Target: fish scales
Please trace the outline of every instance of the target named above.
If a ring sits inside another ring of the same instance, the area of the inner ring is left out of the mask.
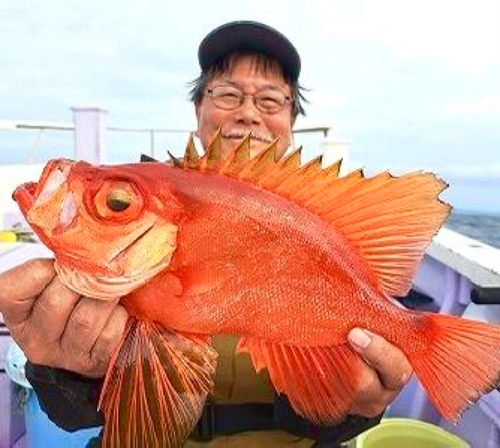
[[[326,345],[345,341],[348,327],[353,325],[353,318],[347,319],[351,305],[341,300],[332,300],[339,289],[350,288],[354,297],[359,288],[355,283],[369,280],[370,273],[355,252],[349,250],[348,243],[326,223],[306,210],[273,193],[255,189],[251,186],[233,179],[164,168],[170,171],[166,175],[174,193],[194,205],[185,211],[191,218],[180,226],[178,246],[169,268],[182,278],[185,271],[189,277],[191,267],[198,271],[201,264],[207,263],[205,271],[216,277],[218,271],[223,270],[219,280],[201,295],[183,295],[171,300],[160,316],[148,316],[164,323],[171,328],[208,334],[229,333],[256,335],[276,341],[313,345]],[[267,316],[271,316],[283,325],[270,326]],[[149,289],[159,289],[155,282],[162,283],[159,277],[149,285]],[[373,301],[368,299],[365,305],[369,310]],[[310,324],[311,320],[317,322],[313,331]],[[359,265],[354,276],[352,266]],[[294,326],[287,330],[285,326],[286,322]],[[252,312],[253,320],[248,319],[248,312]],[[304,281],[304,271],[309,274]],[[315,298],[314,307],[310,298]],[[363,302],[363,295],[357,294]]]

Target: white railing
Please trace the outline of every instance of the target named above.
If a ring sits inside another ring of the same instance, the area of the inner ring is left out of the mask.
[[[76,128],[75,124],[71,123],[67,123],[40,121],[24,121],[0,120],[0,131],[28,131],[35,132],[35,139],[25,162],[27,164],[33,164],[36,156],[40,149],[43,135],[48,131],[75,132]],[[106,131],[116,133],[125,133],[144,134],[149,139],[149,155],[155,158],[156,138],[159,134],[188,134],[194,131],[190,129],[159,128],[147,127],[129,127],[107,126]],[[327,138],[332,126],[320,125],[318,126],[304,126],[293,130],[294,134],[310,134],[317,133],[322,134],[323,138]]]

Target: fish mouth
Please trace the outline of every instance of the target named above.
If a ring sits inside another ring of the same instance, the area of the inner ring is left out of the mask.
[[[12,197],[19,205],[25,215],[32,207],[41,203],[50,198],[67,180],[71,167],[75,162],[65,159],[58,159],[47,163],[38,182],[28,182],[21,185],[14,190]]]
[[[12,195],[13,200],[17,202],[23,214],[26,214],[33,205],[35,201],[35,194],[38,184],[34,182],[29,182],[21,185],[17,187],[14,191]]]

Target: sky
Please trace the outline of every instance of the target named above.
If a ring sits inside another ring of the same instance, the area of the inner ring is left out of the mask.
[[[193,107],[188,100],[188,82],[198,77],[197,48],[203,37],[215,27],[232,20],[257,20],[277,28],[294,43],[302,58],[301,84],[307,89],[307,117],[298,119],[296,127],[331,125],[330,138],[349,141],[349,165],[364,167],[369,175],[387,169],[396,174],[421,169],[433,171],[451,185],[442,197],[460,209],[500,214],[500,4],[500,0],[449,1],[445,0],[383,0],[231,1],[213,0],[209,2],[151,0],[15,1],[0,0],[0,120],[29,120],[70,123],[72,119],[71,107],[90,106],[106,108],[108,126],[189,130],[196,128]],[[38,137],[34,132],[0,131],[0,164],[23,163],[29,158],[40,161],[57,156],[72,156],[72,138],[69,132],[47,132]],[[121,161],[137,160],[138,154],[149,150],[149,136],[142,134],[120,134],[108,132],[107,149],[110,159]],[[156,154],[161,158],[167,149],[182,154],[186,134],[163,134],[156,139]],[[312,157],[320,151],[321,135],[297,136],[297,143],[304,145],[306,156]]]

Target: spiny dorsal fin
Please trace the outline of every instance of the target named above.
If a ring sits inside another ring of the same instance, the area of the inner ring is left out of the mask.
[[[325,174],[325,179],[328,178],[335,178],[339,177],[340,169],[342,164],[342,160],[340,159],[323,170],[324,176]]]
[[[214,138],[207,148],[205,153],[200,160],[199,165],[199,171],[211,171],[216,170],[220,167],[223,162],[221,151],[221,129],[219,128]]]
[[[323,194],[328,184],[339,177],[340,168],[342,160],[338,160],[338,161],[326,168],[316,173],[310,183],[305,183],[302,188],[293,195],[293,200],[306,205],[310,201],[318,196]]]
[[[167,155],[168,154],[170,158],[170,162],[174,165],[178,167],[183,167],[183,165],[182,161],[177,158],[169,151],[167,151]]]
[[[186,146],[185,154],[183,160],[183,168],[197,168],[200,158],[195,146],[194,141],[193,135],[191,132],[188,142]]]
[[[249,161],[246,165],[240,172],[238,176],[241,179],[256,183],[258,182],[263,173],[267,172],[268,170],[276,165],[277,153],[276,155],[277,147],[277,140],[276,140]]]
[[[393,177],[386,171],[371,178],[365,178],[362,170],[356,170],[343,177],[339,177],[340,161],[325,169],[321,169],[321,158],[316,158],[301,168],[300,163],[301,148],[281,160],[275,161],[276,141],[254,158],[250,158],[250,135],[229,155],[223,157],[220,150],[220,130],[196,168],[200,171],[215,170],[222,175],[234,177],[281,195],[310,211],[333,225],[358,251],[378,280],[380,288],[389,295],[402,296],[406,294],[411,285],[411,280],[427,246],[449,214],[450,206],[439,200],[439,194],[447,185],[431,173],[412,173],[399,177]]]
[[[268,190],[274,191],[281,183],[293,173],[300,168],[302,146],[288,156],[279,160],[277,164],[262,175],[258,183],[262,187]]]
[[[248,134],[238,146],[232,150],[230,154],[226,158],[224,162],[219,170],[219,173],[235,177],[237,176],[244,166],[248,163],[251,158],[250,153],[250,142],[251,134]]]
[[[321,172],[322,155],[320,155],[299,169],[298,169],[285,181],[278,187],[276,191],[292,199],[296,194],[300,193],[300,190],[305,187],[307,188],[317,173]]]

